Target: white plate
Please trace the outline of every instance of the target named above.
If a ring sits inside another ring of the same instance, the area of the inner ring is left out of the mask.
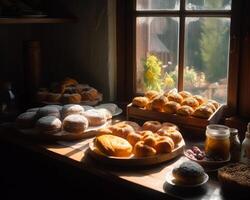
[[[204,178],[203,182],[202,182],[198,184],[181,184],[175,181],[175,179],[172,174],[172,171],[168,172],[166,175],[166,179],[167,183],[171,184],[170,185],[179,187],[186,188],[198,187],[203,185],[207,182],[209,178],[208,174],[204,173]]]

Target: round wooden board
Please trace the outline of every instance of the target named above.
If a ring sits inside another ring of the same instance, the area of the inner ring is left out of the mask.
[[[125,166],[144,166],[158,164],[167,161],[171,160],[176,157],[182,154],[184,149],[185,143],[183,139],[179,144],[171,153],[159,154],[154,156],[146,157],[140,157],[140,158],[132,156],[130,157],[116,157],[108,156],[102,153],[97,149],[94,147],[94,143],[92,142],[89,143],[89,153],[93,158],[106,164],[116,165]]]
[[[36,131],[38,130],[34,129],[20,129],[16,128],[18,132],[19,132],[25,135],[34,139],[49,141],[71,141],[78,140],[86,138],[94,137],[97,133],[97,130],[101,128],[103,128],[111,124],[111,121],[109,120],[104,124],[100,126],[92,127],[90,127],[83,132],[79,133],[70,133],[65,131],[61,131],[55,134],[43,134]]]

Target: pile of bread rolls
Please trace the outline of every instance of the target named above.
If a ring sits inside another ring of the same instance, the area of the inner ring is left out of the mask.
[[[210,117],[218,108],[220,106],[219,103],[213,100],[208,100],[199,95],[193,95],[189,92],[185,91],[177,92],[177,90],[173,90],[163,93],[159,93],[156,91],[150,91],[146,92],[144,96],[136,97],[132,100],[132,105],[141,108],[148,110],[152,110],[156,111],[163,112],[170,114],[176,114],[184,116],[192,116],[206,119]]]
[[[97,110],[95,109],[85,110],[84,107],[76,104],[68,104],[63,106],[55,105],[50,105],[42,107],[29,109],[25,112],[19,115],[16,120],[16,124],[17,128],[22,129],[35,129],[36,133],[45,134],[55,134],[61,131],[65,131],[66,133],[73,134],[83,133],[89,126],[93,127],[96,126],[100,126],[106,123],[107,120],[112,118],[111,113],[107,110],[103,109]]]
[[[94,145],[97,152],[100,152],[108,156],[121,157],[146,157],[153,156],[158,154],[167,153],[171,153],[180,143],[183,139],[181,134],[178,130],[177,126],[171,123],[161,123],[157,121],[147,121],[141,126],[134,122],[130,121],[122,121],[106,128],[98,130],[98,134],[94,141]]]
[[[75,104],[86,101],[95,102],[101,101],[102,99],[102,94],[99,92],[94,88],[86,84],[79,84],[75,79],[69,78],[65,78],[64,80],[58,83],[55,83],[50,86],[50,88],[40,88],[36,95],[37,101],[40,103],[47,102],[52,103]]]

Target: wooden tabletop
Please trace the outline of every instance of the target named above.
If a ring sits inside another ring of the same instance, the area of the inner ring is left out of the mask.
[[[24,146],[29,149],[46,155],[54,158],[61,162],[66,162],[85,171],[105,178],[105,179],[115,181],[126,185],[140,188],[144,192],[153,192],[162,197],[167,197],[179,199],[208,199],[206,200],[215,199],[225,199],[222,193],[220,185],[218,181],[216,172],[209,173],[209,181],[201,187],[197,188],[190,188],[186,189],[174,187],[166,183],[166,174],[171,171],[174,167],[188,159],[182,155],[173,160],[153,166],[139,167],[122,167],[106,165],[95,160],[88,153],[89,150],[88,145],[94,138],[91,138],[73,142],[64,142],[60,141],[54,144],[50,144],[35,142],[26,137],[24,137],[18,133],[5,128],[1,130],[0,137],[8,140],[8,141],[17,143]],[[191,144],[190,142],[186,140],[186,144]]]

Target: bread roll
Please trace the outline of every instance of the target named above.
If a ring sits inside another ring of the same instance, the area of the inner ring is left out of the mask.
[[[207,119],[213,114],[213,110],[209,107],[205,105],[202,105],[196,109],[193,114],[194,117],[202,118]]]
[[[126,124],[130,125],[134,130],[134,131],[138,131],[142,129],[141,128],[140,125],[135,122],[131,121],[122,121],[117,123],[114,125]]]
[[[170,137],[173,141],[176,147],[183,139],[181,134],[178,130],[174,129],[171,129],[162,127],[161,129],[157,131],[157,135],[158,134],[162,136],[166,136]]]
[[[190,92],[184,91],[182,91],[178,93],[183,97],[183,99],[190,97],[192,97],[192,94]]]
[[[130,143],[126,140],[120,137],[112,135],[100,135],[102,136],[97,136],[94,141],[95,147],[97,148],[103,153],[109,156],[122,157],[127,157],[131,155],[132,153],[132,149],[133,149]]]
[[[178,93],[172,92],[168,94],[167,97],[169,101],[173,101],[181,104],[183,100],[183,97]]]
[[[188,116],[192,115],[194,111],[192,107],[185,105],[183,105],[183,107],[182,105],[180,109],[178,109],[177,114],[184,116]]]
[[[121,137],[126,139],[129,133],[134,133],[134,130],[130,125],[126,124],[116,124],[112,126],[111,125],[109,129],[113,132],[114,135]]]
[[[142,108],[143,108],[148,104],[149,100],[147,97],[135,97],[132,101],[132,105],[135,106]]]
[[[159,153],[168,153],[172,152],[172,149],[173,151],[175,145],[174,144],[173,140],[171,138],[166,136],[163,136],[159,138],[156,143],[155,148],[158,154]]]
[[[132,132],[128,134],[127,137],[127,141],[133,146],[139,141],[143,138],[142,137],[141,135],[137,133]]]
[[[154,132],[155,132],[161,128],[161,123],[157,121],[147,121],[143,124],[142,129],[143,130],[148,130]]]
[[[158,96],[159,94],[159,92],[152,90],[145,92],[144,96],[145,94],[145,98],[146,97],[150,100],[151,100]]]
[[[168,98],[164,96],[159,96],[161,97],[158,97],[152,100],[151,107],[152,110],[158,111],[160,112],[164,112],[163,108],[166,103],[168,102]]]
[[[154,148],[144,144],[144,141],[140,141],[135,144],[133,152],[136,157],[145,157],[154,156],[156,154],[156,150]]]
[[[203,105],[201,104],[205,103],[205,100],[202,96],[198,95],[194,95],[193,98],[197,100],[199,103],[199,105]]]
[[[172,101],[170,101],[166,103],[163,107],[164,112],[168,113],[169,114],[175,114],[177,111],[181,106],[179,103]]]
[[[195,109],[195,108],[199,106],[199,102],[194,98],[193,97],[189,97],[185,99],[184,99],[181,105],[186,105],[191,107]]]

